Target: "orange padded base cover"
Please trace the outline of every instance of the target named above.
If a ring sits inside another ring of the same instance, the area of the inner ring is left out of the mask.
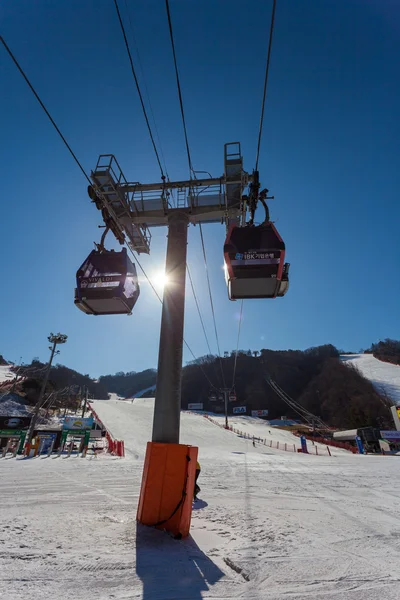
[[[139,502],[137,514],[137,520],[144,525],[153,526],[169,531],[174,535],[185,537],[189,535],[191,518],[198,447],[179,444],[168,444],[152,442],[148,442],[147,447]]]

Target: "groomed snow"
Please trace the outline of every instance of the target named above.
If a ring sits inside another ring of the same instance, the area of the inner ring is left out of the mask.
[[[18,600],[29,597],[58,600],[95,598],[99,600],[186,600],[242,598],[249,600],[378,600],[397,600],[400,596],[400,463],[396,457],[342,455],[329,458],[279,452],[252,443],[214,425],[198,415],[182,414],[181,441],[199,445],[202,470],[199,482],[202,490],[193,514],[192,538],[178,542],[161,532],[136,526],[135,520],[145,445],[150,437],[153,405],[152,400],[120,401],[95,401],[95,409],[114,435],[125,439],[127,458],[50,458],[24,460],[0,459],[2,526],[0,533],[0,598]]]
[[[348,361],[358,369],[363,376],[370,380],[379,391],[384,393],[394,402],[400,402],[400,366],[390,364],[376,359],[373,355],[367,354],[355,354],[353,355],[342,355],[341,360],[345,362]]]

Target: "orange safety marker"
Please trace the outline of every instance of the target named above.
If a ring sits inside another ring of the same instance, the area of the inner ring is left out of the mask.
[[[137,520],[144,525],[151,526],[166,530],[178,538],[189,536],[195,482],[195,478],[198,448],[186,445],[148,442],[147,447],[139,502],[137,514]]]

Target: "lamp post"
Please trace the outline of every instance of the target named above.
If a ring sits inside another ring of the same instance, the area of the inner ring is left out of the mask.
[[[50,358],[48,362],[45,374],[40,391],[39,398],[35,406],[31,421],[27,435],[26,442],[26,447],[29,453],[35,427],[39,413],[43,400],[45,389],[47,384],[54,355],[60,353],[56,349],[57,345],[65,343],[67,340],[67,335],[59,333],[55,334],[51,333],[48,337],[49,342],[53,345],[48,347],[51,351]]]

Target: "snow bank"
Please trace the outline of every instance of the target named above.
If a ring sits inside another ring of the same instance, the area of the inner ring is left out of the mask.
[[[0,393],[0,416],[27,416],[31,414],[31,410],[24,404],[23,404],[18,396],[14,394],[5,394],[3,397]]]

